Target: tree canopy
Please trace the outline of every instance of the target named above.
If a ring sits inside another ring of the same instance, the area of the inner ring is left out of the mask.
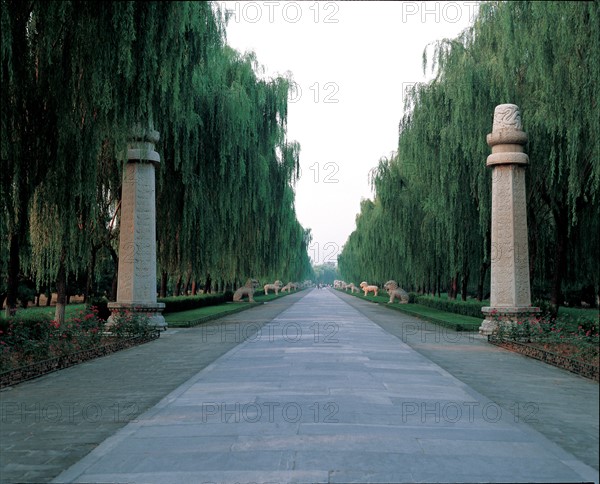
[[[491,130],[494,106],[512,102],[521,108],[523,126],[530,139],[525,149],[530,159],[527,175],[530,265],[536,297],[550,297],[555,306],[564,302],[564,292],[585,289],[598,296],[600,281],[598,276],[600,147],[597,86],[600,82],[600,5],[596,2],[488,2],[481,4],[476,22],[456,38],[437,41],[432,59],[424,55],[424,68],[433,68],[434,80],[415,86],[408,97],[401,122],[397,153],[380,160],[372,175],[375,199],[362,202],[355,232],[351,234],[339,259],[340,272],[348,280],[386,281],[392,277],[409,289],[433,292],[447,289],[451,297],[461,290],[464,298],[469,291],[481,298],[489,280],[491,189],[491,172],[484,164],[489,151],[485,137]]]
[[[162,157],[157,172],[157,228],[159,272],[196,279],[211,271],[214,279],[233,282],[250,277],[302,280],[311,274],[305,230],[296,220],[293,187],[298,171],[300,146],[286,139],[288,78],[263,79],[256,56],[238,53],[226,44],[224,18],[215,2],[64,2],[1,0],[2,49],[1,180],[0,267],[8,306],[15,305],[18,280],[31,277],[41,287],[55,281],[65,283],[69,274],[86,274],[92,279],[104,265],[97,258],[110,259],[116,270],[120,190],[127,141],[136,123],[159,130],[161,137],[156,149]]]

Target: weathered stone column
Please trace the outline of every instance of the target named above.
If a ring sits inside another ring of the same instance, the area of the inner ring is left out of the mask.
[[[531,307],[526,202],[525,168],[529,161],[528,156],[522,150],[527,141],[527,135],[522,129],[520,114],[517,106],[513,104],[502,104],[495,107],[492,133],[487,135],[487,143],[492,149],[492,154],[487,157],[487,166],[492,168],[491,258],[491,286],[490,307],[481,308],[485,318],[479,330],[482,335],[490,335],[497,331],[500,324],[510,324],[539,312],[539,308]]]
[[[150,318],[149,325],[166,328],[167,324],[161,313],[164,308],[164,303],[157,303],[156,288],[156,213],[155,190],[155,164],[160,162],[160,156],[154,149],[159,137],[158,131],[135,128],[132,139],[128,145],[128,161],[124,168],[121,204],[117,301],[107,306],[114,312],[127,310],[146,314]]]

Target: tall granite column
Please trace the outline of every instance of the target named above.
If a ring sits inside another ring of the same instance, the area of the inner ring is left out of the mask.
[[[154,149],[160,135],[157,131],[136,128],[128,147],[128,161],[124,168],[122,190],[120,227],[117,301],[107,306],[113,313],[126,310],[146,314],[149,318],[149,325],[166,328],[167,324],[161,313],[164,308],[164,303],[157,303],[156,286],[156,222],[155,187],[155,164],[160,162],[160,156]]]
[[[490,307],[481,308],[485,318],[479,330],[480,334],[487,335],[495,333],[501,324],[514,324],[518,320],[529,317],[540,312],[539,308],[531,307],[526,202],[525,169],[529,161],[528,156],[523,151],[523,147],[527,141],[527,135],[522,129],[520,114],[517,106],[513,104],[502,104],[495,107],[492,133],[487,135],[487,143],[492,149],[492,154],[487,157],[487,166],[492,169],[491,259],[491,286]]]

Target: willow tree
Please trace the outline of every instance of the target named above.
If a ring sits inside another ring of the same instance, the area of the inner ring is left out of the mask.
[[[186,101],[191,111],[187,118],[194,121],[186,128],[189,135],[179,142],[170,136],[174,129],[167,129],[163,154],[167,161],[161,165],[158,199],[159,219],[165,222],[159,229],[159,259],[163,274],[176,273],[180,282],[184,273],[194,279],[208,272],[227,282],[244,280],[248,277],[284,277],[281,272],[290,272],[288,261],[299,258],[308,263],[306,248],[301,249],[302,229],[297,222],[293,205],[293,184],[298,171],[299,146],[286,140],[288,81],[282,78],[265,80],[258,77],[256,57],[252,54],[241,54],[225,46],[213,50],[211,55],[194,63]],[[186,209],[177,211],[178,205]]]
[[[528,176],[530,239],[535,284],[541,289],[550,288],[551,300],[555,307],[562,303],[563,278],[572,285],[592,284],[599,291],[598,266],[598,220],[592,214],[598,211],[600,167],[596,162],[600,148],[600,142],[595,134],[599,130],[597,85],[600,80],[600,6],[595,2],[584,4],[573,2],[550,2],[539,5],[534,2],[484,3],[475,27],[470,50],[488,66],[489,82],[499,101],[516,103],[521,107],[523,124],[529,135],[528,152],[531,161]]]
[[[392,236],[411,273],[412,282],[419,288],[433,275],[451,281],[449,294],[456,293],[459,275],[465,297],[470,274],[478,272],[477,293],[481,299],[489,260],[490,175],[484,164],[489,150],[485,142],[495,105],[510,102],[520,106],[530,141],[527,148],[531,162],[528,172],[530,240],[534,285],[539,288],[552,287],[552,302],[559,305],[563,276],[571,286],[593,285],[598,292],[598,198],[599,164],[594,162],[599,152],[597,106],[600,57],[599,8],[597,3],[584,4],[560,2],[494,2],[482,4],[476,23],[455,39],[447,39],[436,43],[433,58],[424,57],[424,65],[433,67],[435,75],[431,82],[416,86],[407,98],[406,114],[401,123],[397,157],[376,169],[376,202],[380,200],[383,218],[399,221],[389,226]],[[368,235],[359,250],[363,255],[372,250]],[[349,265],[346,249],[353,248],[346,243],[343,257]],[[421,226],[410,223],[416,217]]]
[[[295,278],[310,271],[305,232],[295,217],[293,185],[298,172],[299,145],[286,141],[288,79],[262,79],[254,55],[241,55],[225,45],[224,21],[216,5],[205,2],[24,2],[2,1],[2,170],[2,219],[0,223],[2,272],[7,271],[8,307],[15,305],[19,272],[30,272],[41,285],[55,280],[58,289],[57,320],[63,320],[67,275],[86,271],[92,278],[96,252],[107,246],[117,261],[112,239],[118,227],[118,211],[126,142],[134,125],[159,129],[162,138],[157,148],[162,158],[158,175],[158,251],[161,270],[197,276],[205,270],[215,270],[222,279],[233,281],[252,275],[268,277],[281,273]],[[98,44],[111,47],[97,50]]]
[[[35,130],[34,118],[40,118],[44,113],[35,88],[35,60],[29,47],[33,41],[28,27],[31,14],[31,5],[25,2],[1,2],[1,16],[2,98],[0,149],[3,175],[0,179],[0,202],[2,206],[2,216],[0,222],[0,254],[2,258],[1,270],[6,287],[2,299],[6,296],[7,315],[16,305],[21,256],[27,235],[29,200],[38,180],[42,158],[37,151],[43,149],[31,135]]]
[[[23,7],[21,2],[3,2],[2,20],[12,34],[3,43],[3,76],[12,84],[8,96],[9,115],[3,114],[3,141],[8,130],[14,142],[9,147],[3,146],[3,158],[10,162],[9,171],[16,175],[10,186],[4,185],[3,190],[14,193],[3,208],[8,215],[9,246],[14,247],[13,240],[21,238],[19,230],[29,222],[32,251],[28,265],[38,281],[57,280],[58,298],[57,320],[63,317],[67,273],[85,270],[89,257],[92,233],[89,228],[98,218],[97,188],[104,185],[111,197],[119,191],[114,180],[120,180],[126,141],[132,126],[140,122],[148,126],[157,121],[163,105],[183,105],[175,82],[185,71],[186,31],[192,24],[205,22],[208,15],[214,21],[211,6],[203,3],[174,4],[159,2],[98,3],[92,2],[33,2]],[[112,150],[112,162],[100,170],[100,154],[108,139]],[[15,52],[23,54],[23,66],[15,57]],[[98,50],[98,42],[112,48]],[[35,102],[24,103],[29,96]]]
[[[111,53],[97,50],[97,42],[113,43],[119,52],[119,29],[113,27],[113,14],[128,8],[126,4],[114,5],[112,13],[99,4],[63,2],[2,2],[3,39],[2,58],[3,93],[6,109],[2,109],[2,158],[9,164],[7,172],[12,174],[3,187],[3,210],[7,217],[8,232],[7,243],[10,251],[8,286],[14,295],[15,276],[22,269],[20,245],[24,243],[24,234],[28,234],[32,249],[26,264],[39,281],[58,279],[60,295],[64,297],[67,271],[77,271],[87,258],[85,226],[95,211],[96,161],[107,126],[111,105],[107,74],[117,67]],[[7,308],[15,302],[9,297]]]
[[[489,249],[489,178],[485,171],[485,134],[490,124],[489,117],[483,119],[493,99],[485,82],[487,72],[479,67],[481,61],[472,55],[468,48],[473,33],[466,31],[457,39],[437,43],[433,64],[437,67],[437,74],[431,83],[417,86],[411,94],[408,114],[402,119],[399,151],[403,165],[408,167],[412,190],[423,198],[429,227],[421,235],[425,241],[432,239],[430,248],[436,259],[435,270],[430,267],[428,279],[449,279],[449,296],[455,297],[460,286],[463,300],[465,299],[470,276],[479,271],[479,284],[482,285],[486,267],[489,263],[484,255]],[[432,265],[423,253],[421,265]]]
[[[338,257],[338,263],[340,274],[345,280],[352,281],[357,284],[364,280],[374,284],[382,283],[383,278],[380,269],[382,260],[385,256],[381,246],[381,238],[385,232],[385,226],[382,222],[381,215],[381,207],[378,200],[363,199],[360,204],[361,211],[356,218],[356,230],[349,237],[345,244],[342,252]]]
[[[573,284],[594,284],[598,295],[600,291],[598,256],[600,225],[597,217],[600,191],[600,165],[597,160],[600,150],[600,120],[598,116],[599,96],[597,87],[600,82],[600,6],[596,1],[588,4],[552,2],[545,6],[520,2],[511,9],[500,9],[497,21],[505,25],[505,38],[511,34],[510,22],[518,29],[512,49],[528,53],[522,56],[508,55],[506,70],[512,74],[517,73],[517,82],[513,84],[514,94],[523,109],[523,122],[530,136],[529,155],[535,167],[531,170],[530,185],[539,206],[544,205],[551,215],[553,223],[548,225],[538,224],[551,231],[550,244],[542,248],[549,271],[543,275],[551,281],[551,303],[556,306],[563,303],[563,281]],[[535,217],[538,211],[533,209],[530,217]]]

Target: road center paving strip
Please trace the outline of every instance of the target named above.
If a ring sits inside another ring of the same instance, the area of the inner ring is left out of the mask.
[[[523,408],[521,412],[509,412],[385,330],[329,290],[313,290],[269,322],[244,335],[244,341],[187,380],[152,407],[125,426],[60,475],[53,482],[240,482],[565,482],[598,481],[598,472],[525,423],[535,408]]]

